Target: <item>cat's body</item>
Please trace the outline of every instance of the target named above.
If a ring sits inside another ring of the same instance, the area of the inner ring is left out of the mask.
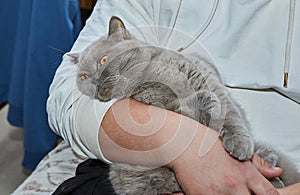
[[[182,114],[192,118],[213,129],[219,131],[224,147],[232,156],[240,160],[250,159],[255,151],[266,160],[274,165],[280,164],[281,158],[265,145],[256,144],[251,135],[247,121],[241,109],[230,97],[225,88],[215,67],[210,63],[195,54],[183,56],[177,52],[149,45],[133,38],[125,28],[123,22],[115,16],[111,18],[109,30],[109,35],[98,40],[82,52],[78,59],[79,66],[77,83],[78,87],[84,94],[102,101],[107,101],[113,99],[133,98],[144,103],[162,107]],[[117,194],[168,194],[181,191],[172,171],[164,167],[149,169],[149,167],[121,164],[111,164],[110,179]],[[275,185],[282,186],[292,184],[299,179],[295,166],[286,160],[287,166],[282,166],[294,172],[294,176],[288,175]]]

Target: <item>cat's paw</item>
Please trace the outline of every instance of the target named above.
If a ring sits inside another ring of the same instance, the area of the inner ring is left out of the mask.
[[[245,135],[243,134],[244,135],[239,134],[241,135],[237,135],[223,136],[222,139],[223,145],[225,149],[230,155],[239,160],[247,160],[251,158],[254,152],[254,141],[252,137],[246,134]]]
[[[259,148],[255,153],[262,158],[268,163],[272,165],[272,166],[276,166],[278,161],[278,157],[276,153],[275,153],[273,149],[267,146],[263,146]]]

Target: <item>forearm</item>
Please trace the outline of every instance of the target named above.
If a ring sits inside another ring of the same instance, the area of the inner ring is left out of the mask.
[[[173,112],[140,103],[133,100],[129,100],[129,106],[126,99],[115,103],[107,113],[102,123],[102,127],[99,134],[99,142],[105,157],[114,162],[148,165],[166,166],[171,168],[175,173],[177,180],[185,193],[190,194],[194,193],[203,194],[250,194],[249,192],[260,194],[277,193],[274,188],[256,169],[250,161],[240,162],[232,158],[224,149],[221,141],[218,137],[218,133],[189,118]],[[273,170],[273,177],[278,176],[280,172]],[[138,135],[126,132],[134,128],[134,133]],[[149,136],[141,136],[141,135],[151,132]]]
[[[189,118],[173,112],[160,108],[144,104],[131,99],[116,102],[106,114],[102,122],[99,135],[99,140],[104,156],[109,160],[116,162],[149,165],[165,165],[171,162],[184,152],[194,139],[196,136],[198,141],[201,141],[206,135],[208,128]],[[217,138],[217,134],[213,137]]]

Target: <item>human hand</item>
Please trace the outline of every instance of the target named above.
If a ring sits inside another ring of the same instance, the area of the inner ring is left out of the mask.
[[[278,167],[274,167],[266,162],[265,160],[260,157],[256,154],[254,153],[252,158],[251,161],[257,170],[264,176],[269,179],[277,177],[281,175],[283,171],[282,169]]]
[[[274,167],[269,164],[261,158],[258,155],[254,154],[251,160],[256,169],[264,176],[267,178],[272,178],[281,175],[282,171],[282,169],[277,167]],[[277,190],[281,192],[279,193],[283,195],[285,194],[289,194],[294,195],[291,193],[296,192],[299,194],[300,190],[300,182],[297,187],[297,185],[290,186],[286,188]],[[185,195],[182,193],[175,193],[172,195]]]
[[[300,193],[300,183],[296,183],[296,184],[291,185],[287,187],[280,189],[277,190],[279,191],[281,195],[299,195]]]
[[[191,144],[184,153],[175,160],[169,164],[170,168],[174,171],[178,181],[182,188],[185,194],[228,194],[232,195],[236,194],[238,195],[242,194],[245,195],[250,194],[263,195],[280,194],[265,177],[259,172],[261,172],[267,177],[274,177],[281,174],[282,170],[277,168],[277,169],[267,165],[262,159],[255,155],[254,156],[251,161],[240,162],[232,158],[223,148],[221,141],[217,138],[218,134],[215,132],[210,132],[211,136],[215,136],[216,139],[211,148],[204,156],[199,156],[199,149],[202,140],[197,139],[197,134]]]

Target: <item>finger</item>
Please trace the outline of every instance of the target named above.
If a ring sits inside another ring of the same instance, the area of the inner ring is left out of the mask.
[[[254,193],[252,194],[259,195],[279,195],[279,193],[269,181],[255,169],[253,169],[253,170],[248,177],[247,184],[249,188],[250,191]]]
[[[235,190],[234,192],[230,192],[230,195],[251,195],[251,193],[247,188],[243,188],[239,190]]]
[[[300,193],[300,183],[296,183],[296,184],[291,185],[284,188],[279,189],[277,190],[281,193],[279,194],[286,195],[299,195]]]
[[[272,186],[272,184],[266,180],[266,182],[258,183],[249,182],[248,186],[249,186],[250,189],[253,194],[258,195],[280,195],[280,194],[274,186]]]
[[[269,164],[256,154],[254,154],[251,161],[259,172],[267,178],[272,178],[277,177],[281,175],[283,171],[282,169],[278,167],[274,167]]]
[[[280,195],[287,195],[288,194],[288,195],[294,195],[294,194],[288,193],[288,190],[285,189],[285,188],[278,189]],[[296,195],[296,194],[295,195]]]

